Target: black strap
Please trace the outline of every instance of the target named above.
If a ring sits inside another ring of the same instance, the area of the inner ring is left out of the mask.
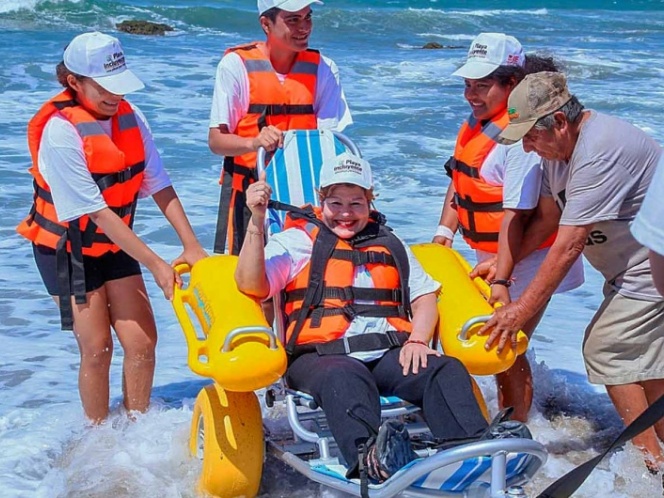
[[[314,110],[313,105],[309,104],[250,104],[248,110],[248,114],[260,114],[263,116],[290,115],[314,115]]]
[[[473,200],[469,197],[462,197],[457,193],[455,193],[454,198],[454,202],[460,207],[465,209],[469,211],[478,212],[503,212],[503,205],[502,201],[494,202],[478,202]]]
[[[52,195],[49,191],[43,188],[38,184],[36,180],[33,180],[33,185],[35,193],[36,198],[40,198],[49,204],[53,204],[53,200]]]
[[[463,226],[459,226],[458,229],[461,234],[465,237],[475,242],[498,242],[499,232],[478,232],[474,230],[464,228]]]
[[[71,288],[69,272],[69,259],[66,246],[68,237],[66,231],[56,243],[56,265],[57,285],[61,323],[61,330],[73,330],[73,310],[71,302]]]
[[[73,107],[79,105],[74,99],[69,99],[71,100],[57,101],[52,102],[53,106],[58,110],[62,110],[69,107]]]
[[[358,316],[381,318],[408,318],[405,308],[401,305],[350,304],[348,304],[342,307],[328,308],[321,306],[309,307],[306,317],[311,317],[311,328],[320,328],[323,317],[344,315],[349,322]],[[302,308],[300,308],[287,316],[287,323],[290,324],[298,318]]]
[[[145,170],[145,162],[142,161],[130,167],[124,169],[124,170],[113,173],[107,173],[103,174],[99,173],[93,173],[92,176],[102,193],[107,189],[119,183],[125,183]]]
[[[537,498],[568,498],[580,487],[594,469],[605,456],[612,451],[638,435],[653,425],[664,416],[664,396],[662,396],[650,406],[630,424],[623,431],[605,451],[569,472],[547,487]]]
[[[225,250],[232,193],[232,180],[234,168],[234,164],[233,157],[225,157],[223,164],[222,184],[219,203],[217,221],[213,251],[218,254],[223,254]]]
[[[402,302],[402,293],[400,289],[385,289],[354,287],[330,287],[326,286],[323,292],[323,299],[335,299],[352,302],[355,301],[377,301]],[[284,303],[303,300],[307,289],[296,289],[284,293]]]
[[[475,179],[479,179],[480,177],[479,169],[472,167],[461,161],[453,157],[451,157],[445,165],[445,169],[447,170],[449,175],[451,176],[452,171],[457,171],[462,174],[471,178]]]
[[[355,267],[369,264],[380,264],[392,266],[396,266],[394,258],[390,254],[382,252],[376,251],[341,250],[335,250],[332,255],[332,258],[337,259],[344,260],[352,262]]]
[[[83,261],[81,233],[78,219],[69,222],[69,227],[61,236],[56,245],[56,267],[57,283],[62,330],[73,330],[73,310],[71,298],[73,292],[76,304],[83,304],[87,302],[86,294],[84,266]],[[67,242],[71,243],[71,254],[67,250]],[[71,275],[70,272],[70,262],[71,264]]]
[[[311,310],[312,304],[322,302],[322,292],[324,284],[323,280],[325,269],[335,247],[337,242],[337,236],[328,229],[324,229],[324,224],[320,223],[321,228],[313,246],[309,274],[309,281],[306,294],[301,307],[297,312],[297,316],[293,318],[295,325],[288,341],[286,349],[288,355],[292,355],[296,344],[297,339]]]
[[[316,344],[315,348],[318,354],[322,356],[329,355],[337,355],[380,350],[387,349],[391,349],[402,346],[408,340],[409,334],[405,332],[388,331],[387,333],[368,333],[354,336],[346,337],[329,342]]]
[[[412,314],[409,283],[410,271],[410,266],[407,252],[403,244],[392,232],[390,228],[382,224],[370,224],[378,227],[378,232],[374,240],[360,240],[354,243],[354,247],[361,247],[369,245],[382,245],[386,247],[394,259],[401,284],[401,304],[408,318],[412,318]]]
[[[219,254],[225,253],[228,231],[232,230],[234,234],[233,247],[228,248],[228,253],[238,255],[250,216],[250,212],[245,203],[245,197],[236,191],[234,196],[233,179],[235,175],[242,175],[243,192],[247,189],[250,184],[257,179],[257,172],[255,168],[250,168],[235,163],[233,157],[226,157],[223,164],[222,186],[220,195],[213,251]],[[233,219],[230,219],[231,203],[233,201]]]

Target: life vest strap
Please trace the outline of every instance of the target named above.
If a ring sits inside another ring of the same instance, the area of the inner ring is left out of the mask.
[[[70,222],[68,228],[60,227],[64,230],[56,246],[56,269],[61,325],[62,330],[73,330],[73,310],[71,299],[72,292],[77,305],[87,303],[84,266],[83,261],[81,233],[78,220]],[[71,243],[71,256],[67,250],[67,242]],[[71,273],[69,267],[71,263]]]
[[[55,108],[59,110],[61,110],[69,107],[73,107],[79,105],[74,98],[69,100],[57,101],[53,101],[52,103]]]
[[[385,333],[367,333],[338,339],[323,343],[313,343],[296,346],[293,356],[291,360],[298,356],[315,351],[321,356],[332,355],[346,355],[358,352],[367,352],[401,347],[408,339],[410,334],[406,332],[389,331]]]
[[[469,211],[476,212],[503,212],[503,202],[478,202],[474,201],[469,197],[462,197],[457,193],[455,193],[454,198],[454,202],[460,207]]]
[[[43,188],[38,184],[36,180],[33,180],[33,185],[36,197],[40,198],[48,203],[53,204],[53,200],[51,192]]]
[[[145,170],[145,162],[141,161],[119,172],[107,174],[92,174],[92,176],[99,188],[101,192],[119,183],[123,183],[127,182]]]
[[[376,251],[363,251],[351,250],[335,249],[332,254],[332,258],[336,259],[349,261],[352,262],[355,267],[370,264],[381,264],[391,266],[395,266],[396,264],[394,258],[388,253]]]
[[[381,318],[389,318],[394,317],[408,319],[404,306],[400,305],[385,305],[363,304],[348,304],[342,307],[332,308],[316,307],[309,310],[308,316],[310,319],[310,328],[320,328],[323,317],[330,316],[336,316],[343,315],[350,322],[358,316]],[[297,310],[287,316],[288,325],[298,317],[300,310]]]
[[[288,115],[314,115],[314,110],[313,105],[309,104],[250,104],[248,110],[248,114],[260,114],[265,116]]]
[[[458,229],[461,234],[471,240],[475,242],[498,242],[499,234],[498,232],[478,232],[473,230],[469,230],[459,225]]]
[[[452,171],[457,171],[471,178],[480,179],[480,174],[479,169],[470,166],[461,161],[460,161],[453,157],[451,157],[445,164],[445,169],[451,174]]]
[[[401,303],[402,299],[402,294],[401,289],[383,289],[355,287],[328,287],[326,286],[323,291],[323,299],[336,299],[349,302],[360,301],[384,301]],[[284,303],[304,300],[307,290],[303,288],[284,292]]]

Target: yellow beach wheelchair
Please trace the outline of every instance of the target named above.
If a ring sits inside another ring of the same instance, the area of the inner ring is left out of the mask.
[[[269,452],[311,480],[356,496],[361,494],[360,480],[347,480],[345,464],[337,456],[336,445],[327,428],[324,414],[307,394],[290,390],[280,379],[287,365],[282,345],[283,325],[279,319],[275,320],[276,334],[265,321],[258,303],[238,292],[233,276],[236,259],[231,256],[214,256],[198,262],[193,269],[178,269],[183,273],[191,271],[188,288],[177,291],[173,303],[185,333],[189,349],[189,364],[193,371],[215,380],[214,384],[203,389],[196,400],[191,436],[191,452],[203,460],[202,489],[216,497],[255,496],[258,491],[265,446]],[[541,444],[531,439],[513,438],[478,441],[443,450],[425,448],[417,450],[418,458],[383,483],[369,485],[369,497],[378,498],[400,495],[408,496],[505,497],[507,492],[520,493],[522,484],[528,482],[546,460],[548,454]],[[470,267],[456,251],[434,244],[412,245],[412,250],[428,273],[444,285],[438,304],[440,314],[438,341],[444,353],[459,358],[473,375],[490,375],[507,370],[527,347],[527,338],[520,333],[517,350],[507,350],[500,354],[495,349],[485,350],[486,337],[475,334],[493,310],[486,300],[487,289],[482,280],[470,281]],[[344,135],[322,130],[286,132],[283,148],[277,150],[265,170],[275,199],[290,205],[318,204],[314,186],[318,184],[318,170],[323,158],[347,149],[359,156],[359,149]],[[415,440],[429,430],[416,408],[396,398],[381,399],[383,418],[399,417]],[[267,408],[279,408],[287,413],[288,429],[285,433],[264,434],[261,422],[261,408],[253,391],[266,386],[265,401]],[[268,215],[268,233],[280,230],[283,214],[270,208]],[[480,389],[474,384],[475,394],[488,420],[488,413]],[[259,150],[258,168],[265,164],[265,153]],[[274,309],[281,310],[278,297]]]

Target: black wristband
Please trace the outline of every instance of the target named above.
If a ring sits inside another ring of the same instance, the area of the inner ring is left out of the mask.
[[[511,279],[494,279],[489,282],[489,286],[496,285],[501,285],[506,287],[509,288],[512,284],[513,283]]]

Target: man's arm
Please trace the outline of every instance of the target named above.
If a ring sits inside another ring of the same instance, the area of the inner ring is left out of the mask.
[[[222,124],[217,127],[209,129],[208,140],[209,147],[212,152],[219,155],[233,157],[248,153],[257,151],[261,146],[268,151],[272,151],[277,147],[282,145],[283,137],[282,131],[275,127],[270,125],[263,128],[257,136],[253,137],[244,137],[231,133],[227,125]]]
[[[548,301],[571,267],[583,251],[587,237],[594,225],[585,226],[560,226],[556,240],[550,249],[537,274],[517,301],[496,309],[491,319],[480,329],[479,334],[491,332],[486,344],[487,350],[498,340],[498,350],[502,351],[510,339],[514,340],[516,334]]]

